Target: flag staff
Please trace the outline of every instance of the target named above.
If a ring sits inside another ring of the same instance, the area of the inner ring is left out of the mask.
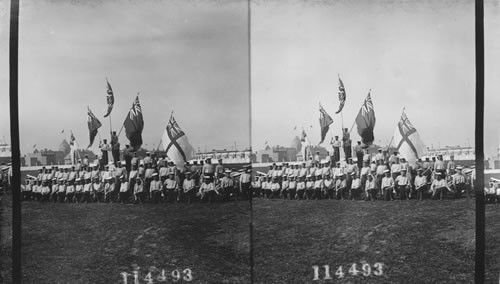
[[[350,129],[349,133],[351,133],[356,122],[356,121],[355,119]],[[365,100],[364,100],[362,105],[360,109],[361,109],[366,101],[366,97]],[[369,89],[369,94],[371,94],[371,89]]]

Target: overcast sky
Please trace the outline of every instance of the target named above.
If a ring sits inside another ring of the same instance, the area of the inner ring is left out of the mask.
[[[202,1],[130,1],[121,5],[116,1],[94,1],[92,5],[66,4],[61,1],[24,1],[21,7],[20,58],[21,149],[24,153],[32,151],[32,146],[56,148],[62,139],[59,131],[72,129],[82,145],[87,145],[86,106],[90,106],[103,124],[101,136],[107,136],[110,121],[101,117],[105,110],[105,76],[109,78],[115,92],[116,105],[112,115],[113,128],[118,131],[136,93],[140,91],[145,120],[144,141],[149,146],[158,143],[171,110],[175,110],[175,117],[196,148],[229,148],[235,140],[240,148],[248,146],[248,51],[246,2]],[[254,149],[262,148],[264,143],[289,145],[296,132],[293,126],[305,127],[314,143],[319,142],[318,113],[319,100],[334,119],[332,135],[340,134],[341,117],[333,114],[337,107],[337,74],[341,75],[347,91],[347,101],[344,111],[344,127],[350,127],[370,87],[377,119],[375,131],[376,143],[387,143],[391,137],[403,107],[428,146],[474,143],[474,32],[473,1],[450,1],[446,3],[394,2],[350,1],[331,3],[294,1],[252,1],[252,136]],[[500,53],[500,9],[498,1],[488,0],[485,4],[485,52],[486,60],[485,97],[485,155],[495,154],[499,143],[500,99]],[[0,122],[0,136],[10,142],[8,87],[9,0],[0,0]],[[355,141],[359,138],[354,127],[352,136]],[[121,143],[127,142],[122,132]]]
[[[87,147],[89,140],[86,109],[88,104],[103,125],[99,132],[102,138],[109,138],[109,120],[103,117],[106,107],[106,76],[115,92],[115,104],[112,114],[112,127],[118,132],[138,91],[144,117],[143,147],[150,148],[159,143],[172,110],[177,121],[195,148],[203,150],[230,148],[236,142],[239,149],[250,147],[249,113],[247,1],[99,1],[55,1],[23,1],[21,8],[20,27],[20,81],[21,150],[25,153],[33,150],[34,143],[39,148],[57,149],[62,138],[69,138],[69,129],[73,131],[81,147]],[[123,146],[128,143],[124,130],[119,138]],[[65,135],[59,135],[64,128]]]
[[[9,101],[9,56],[8,52],[9,46],[9,41],[10,1],[4,0],[0,0],[0,143],[4,142],[4,138],[6,143],[10,144],[10,124]]]
[[[496,155],[500,142],[500,53],[500,7],[498,1],[489,0],[485,2],[485,15],[484,19],[485,31],[485,120],[484,127],[485,135],[484,139],[485,155]]]
[[[335,115],[338,105],[338,73],[344,81],[347,96],[347,100],[343,113],[343,126],[350,128],[370,88],[377,120],[375,128],[375,143],[388,144],[391,138],[405,106],[408,117],[427,146],[465,145],[469,142],[474,145],[475,59],[474,46],[474,1],[448,1],[437,3],[431,1],[383,1],[254,1],[251,7],[252,74],[252,140],[254,149],[262,149],[266,140],[273,145],[278,144],[288,146],[303,126],[314,144],[320,140],[318,105],[320,101],[335,121],[327,138],[341,133],[342,120],[341,115]],[[355,126],[351,136],[355,142],[360,139]],[[297,131],[293,131],[294,126],[299,126]]]

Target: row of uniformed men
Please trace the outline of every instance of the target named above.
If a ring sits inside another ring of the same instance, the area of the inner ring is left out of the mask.
[[[432,199],[438,195],[442,199],[444,192],[447,191],[454,192],[459,196],[462,192],[466,192],[468,197],[467,182],[467,178],[462,172],[462,167],[456,167],[456,173],[451,177],[450,186],[441,172],[436,172],[434,177],[430,183],[427,176],[423,175],[423,168],[417,169],[417,176],[412,180],[406,169],[400,170],[395,177],[391,176],[391,171],[388,169],[384,170],[382,179],[377,183],[377,177],[373,171],[360,177],[355,170],[347,175],[341,171],[337,171],[332,175],[327,171],[314,171],[315,174],[297,175],[291,173],[287,175],[275,175],[275,171],[271,175],[256,177],[253,185],[255,196],[278,197],[293,199],[318,199],[322,198],[353,199],[359,198],[364,191],[366,199],[373,199],[379,194],[386,200],[394,199],[394,194],[396,194],[402,199],[412,198],[416,192],[417,199],[422,199],[425,193],[432,193]]]
[[[24,200],[34,199],[39,201],[50,200],[62,202],[66,201],[70,202],[111,201],[113,193],[119,193],[119,201],[126,201],[128,193],[133,193],[137,202],[143,202],[148,199],[158,203],[162,197],[168,201],[187,199],[190,203],[192,195],[199,196],[202,200],[206,196],[210,202],[218,196],[222,199],[227,199],[232,195],[238,198],[241,193],[244,197],[248,195],[251,180],[249,166],[238,174],[230,170],[225,170],[225,177],[219,178],[208,174],[203,177],[203,183],[198,184],[191,172],[185,172],[181,180],[175,177],[174,172],[169,172],[164,180],[160,180],[160,175],[154,171],[151,175],[151,180],[140,174],[131,176],[121,175],[117,184],[110,175],[106,175],[102,183],[99,175],[78,177],[74,179],[66,179],[65,177],[53,178],[49,184],[49,179],[27,179],[26,184],[22,188]]]
[[[354,162],[352,158],[348,158],[346,164],[339,161],[335,163],[328,161],[321,162],[317,161],[310,161],[299,164],[292,164],[286,163],[270,165],[267,174],[273,177],[279,177],[292,175],[296,177],[304,177],[308,175],[312,176],[329,174],[335,176],[340,174],[349,176],[353,173],[362,176],[370,174],[374,174],[378,176],[383,176],[386,170],[390,170],[391,173],[395,174],[405,170],[411,174],[413,171],[416,175],[416,170],[421,169],[423,170],[424,175],[431,177],[433,173],[438,172],[449,175],[455,174],[456,166],[453,161],[448,162],[449,167],[447,168],[436,163],[432,165],[418,162],[413,167],[403,158],[397,158],[388,164],[381,159],[372,162],[364,161],[361,168]],[[441,155],[437,161],[443,163]]]

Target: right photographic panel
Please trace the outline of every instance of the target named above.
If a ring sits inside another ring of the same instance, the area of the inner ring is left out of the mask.
[[[485,46],[484,55],[485,59],[484,126],[484,153],[486,158],[485,165],[485,271],[485,283],[498,283],[500,279],[500,182],[500,95],[500,55],[498,51],[500,50],[500,2],[489,0],[484,2],[484,30]]]
[[[475,85],[474,1],[459,1],[251,1],[251,111],[253,175],[253,274],[256,283],[466,283],[474,281],[475,233],[475,202],[472,187],[475,181],[475,147],[474,143]],[[500,253],[498,242],[500,228],[493,223],[499,216],[495,206],[487,204],[488,247],[497,253],[488,257],[490,264],[497,266]],[[497,88],[486,88],[486,104],[491,114],[490,133],[497,133],[488,141],[495,155],[500,129],[494,122],[498,120],[498,103],[489,102]],[[486,14],[491,18],[488,56],[500,45],[499,8]],[[494,69],[489,80],[494,83]]]

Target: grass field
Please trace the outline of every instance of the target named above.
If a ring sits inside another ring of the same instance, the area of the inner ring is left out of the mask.
[[[487,283],[499,283],[500,279],[500,205],[491,204],[487,204],[485,210],[485,243],[486,249],[485,258],[486,275]]]
[[[9,195],[0,195],[0,283],[11,283],[12,263],[12,200]]]
[[[259,199],[254,199],[254,274],[256,283],[472,283],[474,278],[474,200],[417,201],[370,202],[336,201],[300,201]],[[141,277],[146,277],[144,271],[152,270],[155,277],[162,268],[169,273],[176,269],[191,269],[195,283],[249,283],[249,207],[247,202],[216,204],[177,204],[169,206],[147,204],[142,206],[111,204],[60,204],[23,202],[23,283],[123,283],[120,272],[133,272],[135,266],[140,266]],[[500,215],[500,205],[486,205],[486,283],[497,283],[500,272]],[[1,252],[1,282],[10,284],[11,216],[10,195],[2,203]],[[373,267],[376,262],[383,263],[383,276],[353,276],[348,273],[349,266],[355,262],[360,266],[365,262]],[[324,265],[329,265],[332,280],[324,281]],[[320,267],[318,281],[313,281],[313,264]],[[340,264],[346,276],[340,281],[335,273]],[[128,283],[133,283],[131,275]]]
[[[249,227],[250,218],[248,202],[235,202],[220,204],[159,204],[130,205],[114,204],[60,204],[29,202],[23,202],[22,220],[23,224],[23,283],[123,283],[121,272],[131,273],[138,265],[141,279],[147,277],[147,271],[152,271],[154,279],[160,275],[163,268],[166,272],[168,283],[172,283],[171,273],[176,269],[181,272],[188,268],[192,270],[193,283],[249,283],[250,277],[249,254],[250,250]],[[129,276],[128,283],[133,283],[133,276]]]
[[[254,245],[255,279],[257,283],[445,283],[468,283],[474,281],[475,218],[474,199],[467,199],[436,201],[409,201],[375,202],[323,200],[319,201],[297,201],[257,199],[254,203]],[[372,266],[378,262],[383,263],[383,276],[352,276],[347,273],[350,265],[356,261],[359,271],[363,262]],[[324,272],[323,265],[329,265],[332,280],[324,281]],[[341,264],[346,275],[340,281],[334,273]],[[313,281],[313,265],[317,265],[321,268],[318,281]]]

